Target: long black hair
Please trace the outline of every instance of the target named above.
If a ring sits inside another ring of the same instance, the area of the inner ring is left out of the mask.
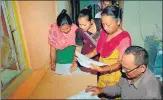
[[[123,13],[121,8],[113,5],[114,6],[109,6],[104,9],[101,14],[101,16],[106,15],[111,16],[115,19],[119,19],[122,20],[122,13]]]
[[[70,25],[72,24],[72,21],[69,15],[66,13],[68,11],[65,9],[64,8],[58,16],[57,19],[57,25],[60,26],[67,24]]]

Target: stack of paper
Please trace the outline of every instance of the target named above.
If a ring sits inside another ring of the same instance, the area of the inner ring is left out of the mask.
[[[92,65],[102,66],[107,65],[107,64],[93,60],[82,54],[78,52],[76,52],[77,59],[78,61],[83,67],[90,68],[92,67]]]

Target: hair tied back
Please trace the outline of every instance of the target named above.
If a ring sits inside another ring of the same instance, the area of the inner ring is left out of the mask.
[[[65,9],[63,9],[60,14],[66,14],[67,10]]]
[[[89,11],[92,11],[92,6],[90,5],[87,7]]]

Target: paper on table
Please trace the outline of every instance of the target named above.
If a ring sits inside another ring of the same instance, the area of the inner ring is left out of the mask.
[[[55,73],[61,75],[66,75],[64,76],[68,75],[79,74],[89,74],[91,73],[87,73],[80,70],[79,68],[75,71],[71,73],[69,70],[72,64],[58,64],[57,62],[56,66],[56,70]]]
[[[78,52],[76,52],[77,59],[78,61],[83,67],[90,68],[91,68],[93,63],[93,65],[102,66],[107,65],[107,64],[93,60],[82,54]]]
[[[56,71],[55,72],[56,74],[65,75],[71,75],[70,71],[69,73],[69,68],[70,68],[72,64],[58,64],[57,62],[56,67]]]
[[[69,98],[67,99],[101,99],[97,96],[91,96],[92,92],[85,92],[85,90],[81,92],[80,93]]]

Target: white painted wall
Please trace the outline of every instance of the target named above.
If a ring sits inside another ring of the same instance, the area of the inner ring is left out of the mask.
[[[161,29],[162,31],[162,1],[124,1],[124,6],[123,23],[123,29],[124,29],[129,32],[132,38],[133,45],[138,45],[144,47],[144,43],[142,38],[141,37],[141,31],[144,38],[147,36],[151,35],[156,31],[155,24],[157,24]]]
[[[58,12],[56,13],[60,14],[60,12],[64,9],[68,10],[67,11],[67,14],[71,15],[71,9],[70,4],[70,0],[64,0],[66,1],[62,0],[58,1],[60,0],[58,0],[57,3],[57,10]]]

